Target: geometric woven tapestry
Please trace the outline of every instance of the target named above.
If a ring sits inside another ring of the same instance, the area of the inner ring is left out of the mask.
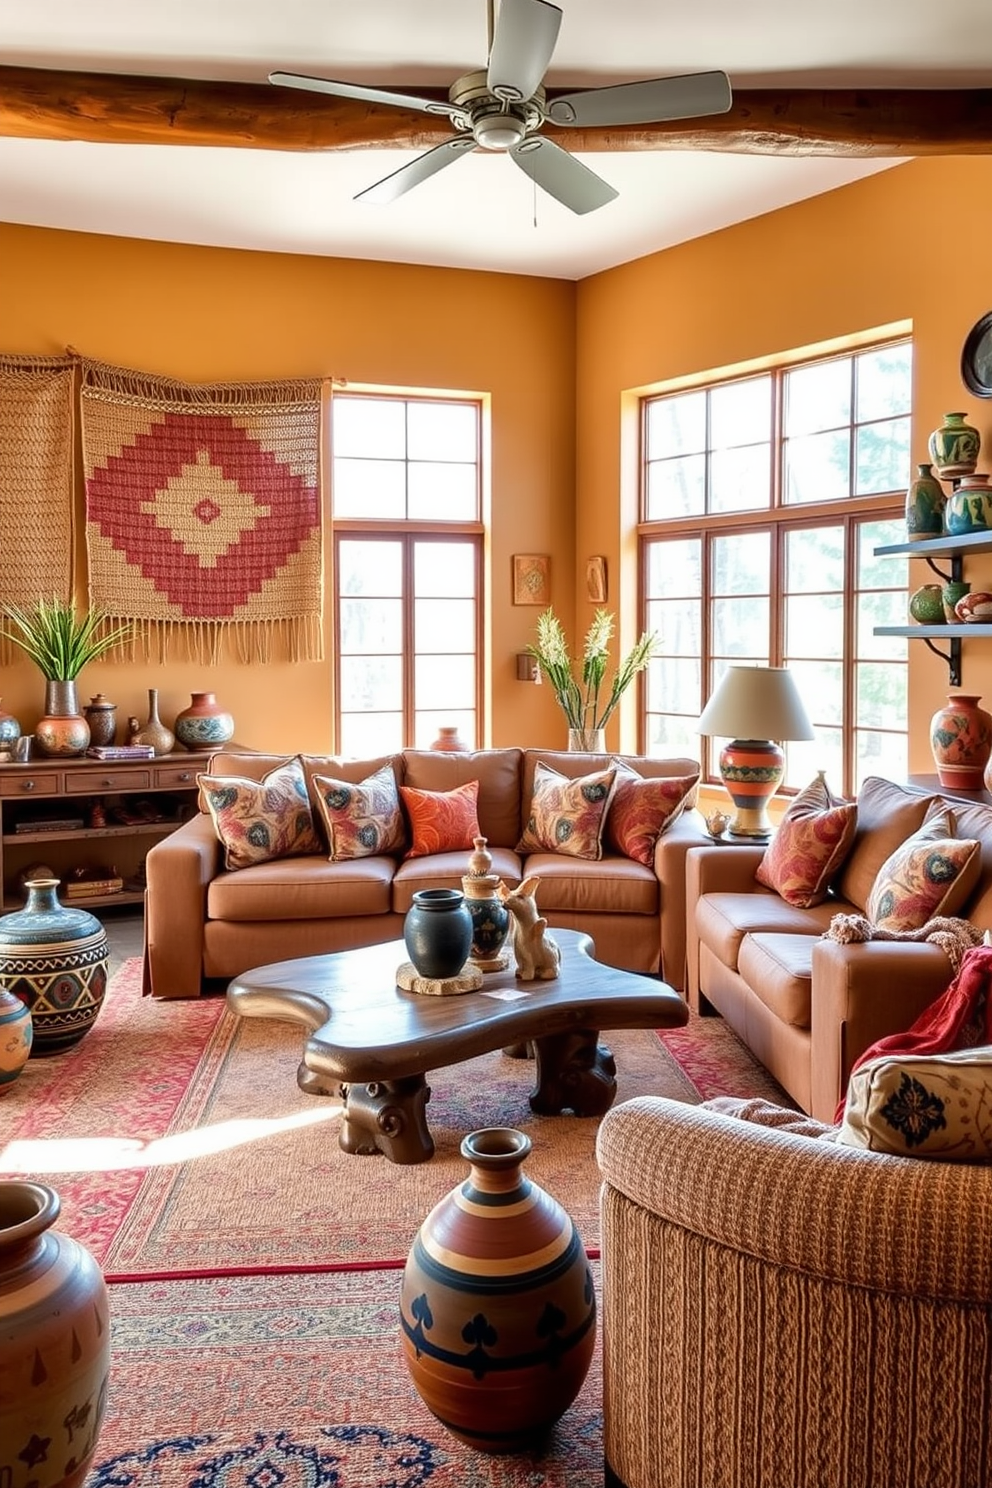
[[[86,498],[86,531],[90,601],[116,619],[133,622],[146,647],[164,661],[173,649],[198,662],[215,663],[225,655],[245,662],[268,661],[275,641],[289,660],[319,660],[322,654],[322,534],[320,488],[321,381],[317,380],[247,384],[189,384],[83,360],[80,393]]]
[[[72,598],[74,375],[77,360],[71,356],[4,356],[0,356],[0,594],[5,602],[30,607],[42,598]],[[9,643],[0,643],[0,661],[9,662]]]

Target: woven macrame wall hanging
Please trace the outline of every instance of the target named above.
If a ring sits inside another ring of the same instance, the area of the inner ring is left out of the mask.
[[[199,662],[321,659],[322,536],[320,490],[321,384],[319,380],[246,384],[187,384],[83,359],[80,386],[90,601],[115,618],[133,621],[148,651],[166,661],[173,653]]]

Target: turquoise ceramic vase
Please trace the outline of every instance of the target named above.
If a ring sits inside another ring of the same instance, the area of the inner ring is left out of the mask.
[[[943,535],[944,527],[944,510],[945,494],[940,483],[932,474],[932,467],[928,462],[917,465],[918,474],[908,488],[905,507],[907,535],[911,541]]]

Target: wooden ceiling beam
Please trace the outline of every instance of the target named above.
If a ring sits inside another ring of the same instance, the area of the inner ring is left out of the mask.
[[[260,84],[0,67],[0,137],[287,150],[427,149],[452,137],[449,121],[422,113]],[[908,90],[858,88],[845,90],[736,90],[730,112],[695,120],[606,128],[562,128],[547,122],[542,132],[573,152],[587,153],[674,149],[791,156],[897,157],[992,154],[992,89]],[[416,87],[417,95],[446,100],[446,90]],[[549,101],[564,90],[548,90]]]

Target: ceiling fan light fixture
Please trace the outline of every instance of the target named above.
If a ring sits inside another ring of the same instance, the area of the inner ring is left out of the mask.
[[[496,151],[506,151],[515,147],[523,140],[526,130],[526,123],[513,114],[500,111],[500,112],[477,114],[473,119],[472,130],[476,143],[484,149]]]

